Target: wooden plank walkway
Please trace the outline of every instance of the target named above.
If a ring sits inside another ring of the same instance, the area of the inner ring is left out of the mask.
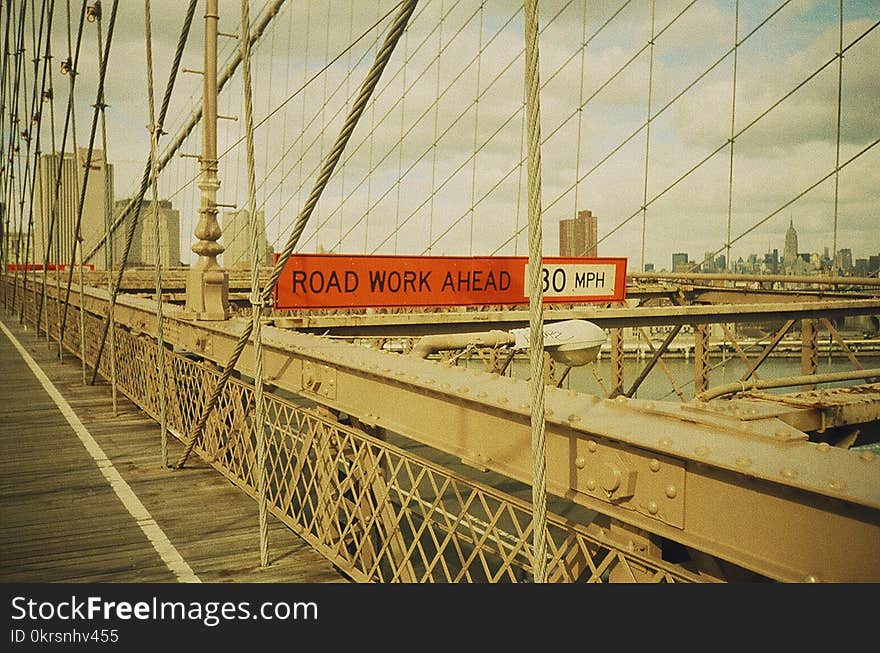
[[[5,387],[0,393],[0,582],[174,582],[178,580],[117,494],[70,424],[7,336],[0,331],[0,377]],[[349,582],[334,566],[280,522],[270,516],[270,567],[260,569],[257,504],[221,475],[193,455],[185,469],[174,471],[160,468],[159,426],[120,393],[118,399],[118,416],[114,417],[109,385],[83,386],[79,360],[67,355],[63,364],[56,359],[57,345],[48,348],[44,337],[37,339],[29,328],[26,332],[11,315],[2,310],[0,319],[21,343],[55,385],[112,464],[167,537],[170,544],[202,582],[243,582],[326,583]],[[178,459],[183,447],[169,435],[169,459]]]

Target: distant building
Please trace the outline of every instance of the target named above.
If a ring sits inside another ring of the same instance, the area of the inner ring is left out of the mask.
[[[8,238],[8,243],[4,241],[3,246],[7,248],[7,264],[13,265],[17,264],[22,265],[33,261],[37,264],[42,264],[42,256],[35,256],[33,237],[33,232],[27,232],[9,231],[4,238]]]
[[[798,251],[798,238],[797,233],[793,225],[793,220],[791,220],[789,228],[786,233],[782,262],[784,273],[788,275],[802,275],[806,274],[810,266],[810,254],[800,255]]]
[[[222,213],[222,234],[220,242],[225,248],[220,260],[221,265],[226,268],[250,268],[252,260],[251,231],[249,211],[243,209],[236,211]],[[274,251],[266,238],[264,211],[256,211],[259,248],[262,253],[262,266],[271,266],[274,262]]]
[[[868,258],[863,258],[861,259],[856,259],[854,266],[854,276],[861,277],[868,277]]]
[[[153,218],[154,213],[152,200],[144,200],[136,226],[127,264],[133,267],[155,267],[156,257],[155,224]],[[159,200],[157,216],[159,221],[160,255],[163,269],[181,267],[180,250],[180,220],[179,211],[173,208],[170,200]],[[121,253],[114,257],[114,265],[119,265],[127,233],[127,226],[134,217],[132,213],[114,233],[114,252]],[[114,216],[118,215],[128,204],[131,200],[125,198],[114,203]]]
[[[837,258],[837,266],[840,271],[845,274],[849,274],[853,268],[853,258],[851,249],[847,248],[843,248],[838,251]]]
[[[880,255],[871,255],[868,259],[868,276],[878,276],[880,273]]]
[[[688,254],[684,252],[678,253],[672,253],[672,272],[686,272],[689,270],[688,263]]]
[[[598,233],[597,224],[597,217],[592,215],[591,210],[580,210],[576,218],[559,220],[559,256],[584,256],[593,257],[597,256]]]
[[[33,203],[34,209],[34,245],[36,249],[36,262],[42,264],[48,250],[50,225],[52,233],[51,244],[48,254],[48,264],[69,264],[74,237],[81,192],[80,187],[83,181],[88,150],[80,147],[77,153],[51,154],[42,155],[38,162],[36,171]],[[113,166],[105,161],[103,150],[94,149],[92,155],[80,226],[83,253],[88,253],[105,233],[113,201]],[[53,227],[51,218],[60,163],[61,172],[56,216]],[[102,247],[91,262],[99,269],[105,268],[105,255]]]
[[[644,272],[653,272],[655,271],[655,267],[653,263],[645,263],[644,268]]]
[[[764,255],[764,271],[768,274],[778,274],[779,270],[779,254],[778,249],[773,249],[772,252],[769,252]]]

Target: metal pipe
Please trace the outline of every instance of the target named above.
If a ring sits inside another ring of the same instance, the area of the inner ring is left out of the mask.
[[[755,390],[842,381],[880,379],[880,368],[874,368],[865,370],[784,377],[773,379],[767,379],[736,382],[715,387],[705,392],[696,395],[695,399],[702,401],[708,401],[726,395],[749,390]]]
[[[802,283],[824,285],[861,285],[880,286],[880,277],[827,277],[819,275],[810,276],[776,275],[725,274],[717,273],[670,273],[655,272],[651,273],[634,273],[626,275],[629,280],[663,280],[696,281],[700,280],[711,281],[736,281]]]
[[[410,353],[413,357],[426,358],[431,354],[441,350],[462,349],[472,346],[485,346],[496,347],[514,344],[514,336],[510,333],[498,330],[492,330],[487,332],[456,334],[440,334],[424,336],[417,341]]]

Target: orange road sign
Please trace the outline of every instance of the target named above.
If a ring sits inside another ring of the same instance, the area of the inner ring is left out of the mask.
[[[289,259],[275,288],[275,309],[362,307],[429,307],[475,305],[528,305],[527,275],[528,258],[505,256],[479,257],[301,254]],[[543,258],[541,280],[545,303],[617,302],[625,299],[626,259],[598,257]]]

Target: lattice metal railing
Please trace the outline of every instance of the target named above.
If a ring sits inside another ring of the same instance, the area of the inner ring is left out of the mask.
[[[332,420],[314,408],[271,394],[266,396],[267,496],[269,511],[352,578],[364,582],[474,583],[519,582],[531,580],[532,515],[529,503],[444,468],[382,440]],[[167,387],[169,431],[181,440],[189,433],[219,372],[202,362],[168,350],[163,371],[158,371],[155,340],[116,324],[117,387],[152,418],[159,417],[158,387],[161,382]],[[610,572],[629,580],[671,582],[702,580],[696,573],[624,546],[597,524],[580,524],[552,514],[547,525],[547,575],[554,582],[608,582]],[[251,422],[252,386],[234,378],[227,386],[205,429],[197,454],[252,497],[256,497],[256,439]],[[78,355],[80,348],[78,308],[71,306],[63,339],[64,348]],[[86,357],[92,361],[97,352],[102,317],[86,313]],[[58,339],[58,312],[51,296],[43,312],[51,339]],[[25,318],[32,325],[35,315],[32,296],[18,288],[14,309],[18,310],[24,300]],[[100,374],[109,377],[109,357],[103,357]]]

